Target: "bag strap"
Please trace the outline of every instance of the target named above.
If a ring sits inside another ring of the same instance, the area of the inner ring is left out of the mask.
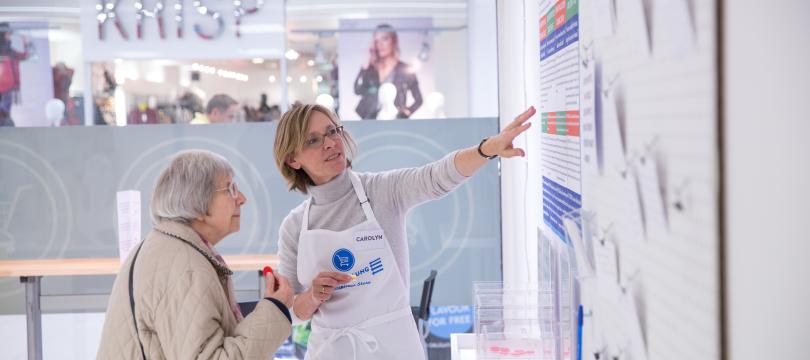
[[[135,263],[140,250],[143,245],[144,239],[138,247],[131,263],[129,275],[128,285],[129,291],[129,298],[132,315],[133,323],[135,328],[135,332],[140,348],[143,360],[146,360],[146,357],[143,345],[140,338],[135,313],[135,302],[133,292],[133,275]]]

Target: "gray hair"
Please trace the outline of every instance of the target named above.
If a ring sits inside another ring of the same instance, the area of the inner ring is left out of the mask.
[[[160,175],[155,186],[150,203],[150,210],[152,218],[155,223],[166,220],[189,223],[194,219],[208,214],[208,206],[215,193],[218,179],[225,176],[233,176],[233,170],[229,162],[221,155],[205,150],[187,150],[179,153],[172,159],[169,165]]]

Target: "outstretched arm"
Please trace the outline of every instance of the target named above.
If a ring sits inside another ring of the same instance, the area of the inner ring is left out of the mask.
[[[455,151],[437,161],[418,167],[393,170],[376,174],[370,181],[378,188],[390,196],[393,204],[402,211],[406,211],[416,205],[443,197],[456,188],[485,164],[487,159],[478,154],[477,145],[472,147]],[[520,115],[499,133],[487,139],[482,146],[482,150],[485,155],[496,155],[507,158],[526,155],[522,149],[514,148],[512,144],[513,139],[531,126],[527,121],[535,112],[534,108],[530,108]]]
[[[524,150],[519,148],[514,148],[513,141],[516,137],[528,129],[532,125],[528,121],[536,112],[535,107],[531,107],[518,116],[498,134],[488,138],[481,146],[481,152],[485,155],[490,156],[495,155],[505,158],[510,158],[516,156],[525,156]],[[468,177],[471,176],[486,163],[488,159],[481,156],[478,152],[478,146],[476,145],[459,151],[455,157],[455,165],[460,174]]]

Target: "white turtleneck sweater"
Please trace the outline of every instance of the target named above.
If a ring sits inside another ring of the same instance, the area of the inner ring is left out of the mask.
[[[459,173],[454,163],[456,151],[439,160],[417,168],[410,168],[374,173],[357,173],[369,199],[370,204],[376,218],[385,233],[406,289],[410,289],[409,252],[405,223],[407,212],[416,205],[443,197],[464,182],[468,178]],[[361,223],[366,220],[359,201],[353,189],[347,170],[326,184],[307,187],[312,203],[309,214],[309,230],[318,229],[341,231]],[[304,292],[312,284],[302,284],[297,277],[297,264],[298,246],[304,208],[306,200],[290,212],[280,224],[278,254],[280,262],[279,271],[281,275],[287,277],[296,293]],[[410,302],[409,293],[405,293],[406,299]]]

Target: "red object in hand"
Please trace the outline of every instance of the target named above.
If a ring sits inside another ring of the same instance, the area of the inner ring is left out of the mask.
[[[265,266],[263,269],[263,274],[266,278],[268,274],[269,273],[273,273],[273,269],[269,266]],[[279,284],[277,280],[274,284],[274,291],[277,291],[279,287]]]

